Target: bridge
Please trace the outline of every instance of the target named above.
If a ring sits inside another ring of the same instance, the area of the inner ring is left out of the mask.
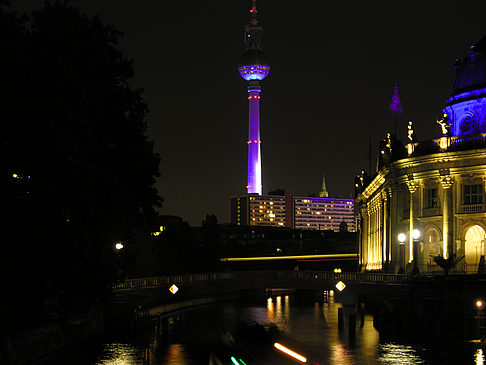
[[[337,282],[342,281],[348,286],[367,285],[374,285],[405,284],[412,280],[410,276],[402,274],[373,273],[369,272],[363,273],[351,272],[337,273],[326,271],[271,270],[253,270],[251,271],[238,271],[203,273],[173,275],[153,277],[128,279],[114,286],[114,292],[149,289],[168,287],[174,284],[180,289],[201,284],[211,286],[236,290],[247,289],[285,288],[290,289],[321,289],[325,290],[332,289]]]
[[[354,315],[363,308],[363,302],[368,311],[375,314],[375,325],[384,333],[391,331],[400,334],[415,333],[434,338],[438,336],[453,338],[459,336],[468,337],[486,335],[486,304],[486,276],[457,274],[447,276],[422,274],[415,276],[408,275],[365,272],[347,272],[337,273],[330,271],[298,270],[248,270],[187,274],[128,279],[114,286],[115,299],[127,302],[133,299],[138,311],[137,317],[167,317],[194,306],[204,304],[208,304],[223,300],[235,300],[241,298],[241,293],[263,295],[266,289],[294,289],[316,299],[318,294],[323,301],[323,292],[334,288],[335,300],[342,303],[346,315]],[[346,286],[342,293],[336,290],[335,286],[341,280]],[[180,290],[173,296],[168,290],[172,285],[176,285]]]

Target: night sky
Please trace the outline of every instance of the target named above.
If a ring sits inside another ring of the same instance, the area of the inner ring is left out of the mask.
[[[331,197],[349,197],[353,192],[353,177],[363,168],[368,169],[367,151],[371,132],[375,159],[378,140],[394,130],[394,119],[388,108],[397,81],[404,112],[399,118],[398,137],[405,142],[407,120],[413,120],[419,141],[440,136],[440,126],[435,123],[451,91],[454,74],[452,66],[456,58],[462,58],[469,47],[486,35],[486,1],[422,1],[354,2],[278,1],[258,0],[259,20],[264,29],[264,45],[271,67],[270,75],[262,82],[261,105],[261,123],[264,193],[280,188],[290,189],[297,194],[318,193],[322,175],[327,175],[327,187]],[[118,46],[134,63],[136,75],[131,85],[144,88],[144,98],[149,105],[148,133],[162,159],[157,187],[165,201],[159,213],[181,216],[193,226],[198,226],[208,212],[215,213],[220,223],[229,222],[229,195],[244,193],[246,182],[248,112],[246,84],[236,71],[243,49],[244,26],[249,20],[250,0],[181,1],[71,0],[87,15],[99,15],[103,22],[113,24],[125,33]],[[39,9],[44,2],[39,0],[12,1],[15,10]]]

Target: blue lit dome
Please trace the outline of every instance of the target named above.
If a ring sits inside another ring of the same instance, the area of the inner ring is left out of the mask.
[[[483,37],[475,46],[471,47],[462,61],[457,60],[454,66],[456,70],[456,76],[453,88],[452,96],[448,99],[444,110],[451,122],[451,132],[453,136],[461,136],[482,133],[486,133],[486,37]]]
[[[241,59],[240,66],[238,70],[242,78],[247,81],[254,80],[263,80],[268,74],[270,70],[265,54],[261,51],[256,49],[250,49],[243,54]]]
[[[455,67],[457,72],[452,94],[455,95],[475,89],[486,87],[486,37],[485,37],[470,49],[462,61],[463,62],[456,62]]]

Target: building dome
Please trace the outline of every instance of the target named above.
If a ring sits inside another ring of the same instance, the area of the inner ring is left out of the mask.
[[[451,122],[451,132],[453,136],[461,136],[482,133],[486,133],[486,37],[485,37],[469,50],[462,61],[458,60],[454,66],[456,70],[456,77],[453,88],[452,96],[448,99],[444,110]]]
[[[457,71],[453,89],[453,95],[460,94],[474,89],[486,87],[486,37],[482,38],[474,47],[473,45],[462,61],[456,62],[455,67]]]
[[[254,80],[263,80],[268,74],[270,69],[268,61],[265,55],[261,50],[255,49],[249,49],[243,54],[241,58],[240,63],[238,70],[242,78],[243,78],[247,81]]]

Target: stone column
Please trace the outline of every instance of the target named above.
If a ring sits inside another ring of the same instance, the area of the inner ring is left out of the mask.
[[[383,198],[382,210],[383,210],[382,218],[383,222],[382,235],[382,250],[383,254],[382,267],[383,269],[386,262],[387,265],[389,261],[388,257],[390,255],[388,254],[389,250],[388,238],[387,209],[387,195],[385,191],[382,196]]]
[[[360,239],[361,237],[360,248],[360,258],[361,270],[364,270],[366,265],[368,256],[369,240],[369,231],[368,227],[369,221],[368,210],[362,206],[360,210],[361,225],[360,223],[361,230]]]
[[[398,243],[397,236],[399,232],[399,215],[401,215],[399,212],[399,207],[398,200],[400,196],[399,192],[400,190],[398,184],[392,184],[388,190],[390,213],[390,218],[388,241],[389,246],[388,254],[388,258],[389,262],[396,264],[400,263],[402,259],[400,256],[400,249]]]
[[[414,206],[413,201],[414,197],[414,193],[418,190],[418,183],[409,176],[409,181],[408,179],[407,184],[410,194],[410,201],[409,224],[409,258],[408,263],[412,262],[414,258],[413,245],[413,239],[412,234],[414,227],[414,215],[413,210]]]
[[[452,251],[453,226],[452,197],[452,191],[453,179],[451,175],[444,175],[440,177],[440,181],[443,191],[442,212],[443,218],[443,256],[446,260]]]

